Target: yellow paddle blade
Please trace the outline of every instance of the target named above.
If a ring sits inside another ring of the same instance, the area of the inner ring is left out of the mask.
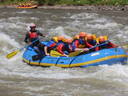
[[[6,58],[9,59],[16,55],[20,50],[15,50],[17,51],[14,51],[6,55]]]
[[[51,56],[56,57],[62,56],[63,55],[58,52],[54,50],[51,50],[50,53]]]
[[[81,49],[80,51],[76,51],[69,54],[69,57],[73,57],[76,56],[82,52]]]

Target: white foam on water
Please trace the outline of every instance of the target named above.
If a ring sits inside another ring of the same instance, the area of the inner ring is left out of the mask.
[[[103,29],[114,28],[118,28],[119,25],[121,25],[114,22],[112,23],[111,21],[110,23],[102,24],[87,24],[86,26],[90,28],[97,29]]]
[[[31,20],[39,20],[39,18],[34,17],[30,17]]]
[[[18,48],[20,47],[20,44],[18,43],[13,39],[12,39],[7,35],[3,33],[0,33],[1,38],[0,39],[0,44],[1,50],[0,48],[1,52],[4,51],[5,52],[11,50],[9,49],[10,47],[15,48],[15,47]]]
[[[120,36],[116,35],[119,37],[123,37],[123,40],[128,41],[128,26],[125,26],[124,29],[119,31],[120,34],[118,35]]]
[[[127,75],[128,71],[128,66],[127,65],[115,64],[116,65],[108,66],[110,65],[106,65],[98,66],[101,68],[94,73],[92,73],[86,74],[86,78],[94,78],[99,80],[103,80],[107,81],[116,82],[126,85],[128,88],[128,73]]]
[[[81,14],[76,14],[70,17],[72,19],[92,19],[97,18],[98,14],[94,13],[79,13]]]
[[[32,12],[25,10],[20,10],[22,11],[18,11],[15,13],[26,14],[31,14]]]
[[[7,19],[1,19],[0,22],[0,28],[1,30],[5,30],[9,32],[12,31],[10,32],[15,32],[16,34],[15,30],[22,30],[27,26],[25,25],[29,25],[24,22],[24,18],[22,17],[10,17]]]
[[[90,21],[89,23],[102,23],[110,21],[109,20],[105,18],[101,17],[103,18],[98,18]]]
[[[52,31],[49,33],[53,35],[54,34],[56,36],[63,36],[67,38],[72,38],[70,36],[66,34],[63,27],[62,26],[58,26],[57,28],[49,30]]]

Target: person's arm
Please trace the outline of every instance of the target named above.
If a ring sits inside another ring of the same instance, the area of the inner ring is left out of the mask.
[[[90,44],[86,41],[85,44],[87,47],[92,48],[94,46]]]
[[[25,44],[26,43],[30,42],[28,41],[29,37],[29,33],[27,33],[24,40]]]
[[[48,51],[48,47],[46,45],[44,48],[45,55],[49,55]]]
[[[40,36],[45,37],[39,30],[37,30],[37,34]]]
[[[109,48],[116,48],[118,46],[110,42],[108,43],[111,47]]]

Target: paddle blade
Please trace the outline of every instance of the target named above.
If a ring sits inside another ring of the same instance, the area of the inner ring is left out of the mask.
[[[54,50],[51,50],[50,53],[51,56],[56,57],[62,56],[63,55],[58,52]]]
[[[82,52],[83,51],[76,51],[71,53],[70,52],[69,57],[73,57],[76,56]]]
[[[17,51],[14,51],[10,53],[7,55],[6,56],[7,59],[9,59],[16,55],[20,50],[15,50]]]

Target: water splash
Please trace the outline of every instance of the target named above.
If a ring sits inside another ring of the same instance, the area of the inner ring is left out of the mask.
[[[1,47],[0,51],[1,53],[5,53],[15,48],[19,48],[20,47],[19,43],[16,42],[15,39],[12,39],[7,35],[3,33],[0,33],[1,38],[0,39],[0,47]]]

